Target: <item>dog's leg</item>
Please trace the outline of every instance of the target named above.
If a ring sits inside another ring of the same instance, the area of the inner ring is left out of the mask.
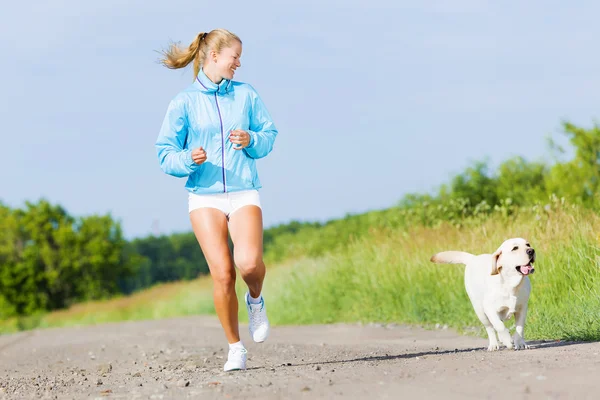
[[[493,327],[491,323],[490,324],[488,320],[488,323],[484,325],[488,335],[489,344],[488,345],[488,351],[495,351],[499,350],[499,344],[497,339],[496,332]]]
[[[499,350],[499,344],[497,338],[496,333],[493,326],[486,315],[483,309],[482,308],[478,309],[475,309],[476,314],[481,322],[484,326],[486,330],[488,337],[489,342],[487,351],[495,351]]]
[[[498,314],[495,310],[489,309],[491,310],[486,310],[486,315],[496,331],[500,340],[508,349],[512,349],[513,347],[512,339],[509,330],[505,326]]]
[[[527,305],[526,303],[519,308],[518,307],[515,313],[515,317],[516,331],[513,337],[515,348],[515,350],[527,349],[531,348],[526,343],[524,339],[524,327],[526,319],[527,309]]]

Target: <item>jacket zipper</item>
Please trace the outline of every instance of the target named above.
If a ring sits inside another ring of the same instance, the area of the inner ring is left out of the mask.
[[[219,117],[220,123],[221,136],[222,152],[222,160],[223,188],[223,192],[226,193],[226,184],[225,163],[224,137],[223,124],[223,123],[216,92],[215,93],[215,100]]]

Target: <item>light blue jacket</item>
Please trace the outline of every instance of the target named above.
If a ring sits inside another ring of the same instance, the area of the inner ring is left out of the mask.
[[[264,104],[253,87],[248,84],[224,79],[219,85],[214,83],[200,70],[197,78],[193,84],[181,92],[170,102],[156,142],[156,149],[161,168],[167,174],[179,177],[188,177],[185,187],[188,191],[198,194],[222,193],[261,188],[255,160],[267,156],[272,150],[278,132]],[[246,130],[252,139],[248,147],[236,151],[229,139],[230,131],[236,129]],[[198,166],[192,161],[191,151],[201,146],[206,151],[207,160]]]

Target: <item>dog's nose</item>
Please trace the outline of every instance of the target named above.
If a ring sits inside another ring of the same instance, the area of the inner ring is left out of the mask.
[[[531,256],[530,257],[534,255],[535,251],[533,248],[528,248],[526,251],[527,255]]]

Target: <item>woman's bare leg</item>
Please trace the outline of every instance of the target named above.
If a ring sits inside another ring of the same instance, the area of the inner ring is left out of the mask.
[[[228,243],[228,231],[227,218],[223,212],[214,208],[200,208],[190,212],[190,218],[193,230],[207,261],[213,282],[213,295],[216,313],[225,332],[226,338],[230,344],[240,341],[238,318],[238,302],[235,290],[236,273],[234,268]]]

